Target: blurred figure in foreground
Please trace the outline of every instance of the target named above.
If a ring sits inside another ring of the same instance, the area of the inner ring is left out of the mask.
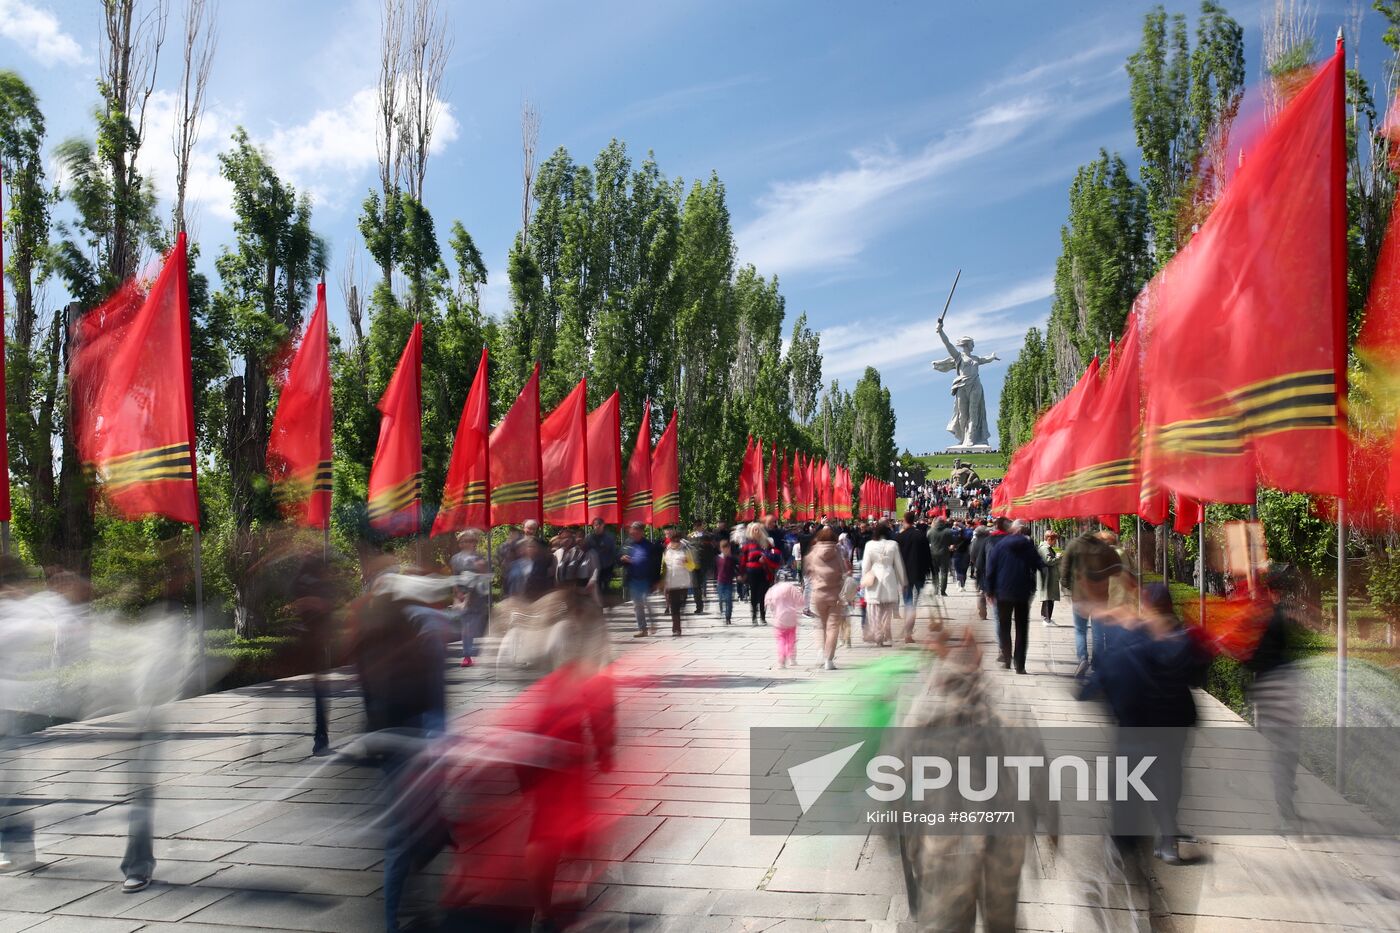
[[[950,787],[925,795],[924,800],[901,800],[901,807],[930,814],[970,810],[1015,812],[1012,828],[993,833],[932,830],[914,823],[901,827],[899,841],[910,911],[918,930],[945,933],[973,933],[980,912],[985,933],[1013,933],[1016,927],[1020,879],[1027,849],[1038,825],[1050,834],[1051,846],[1058,845],[1058,815],[1053,803],[1039,810],[1035,801],[1050,801],[1047,769],[1038,769],[1034,775],[1035,790],[1023,802],[1008,781],[1000,782],[994,798],[973,805]],[[1044,756],[1044,748],[1024,730],[1009,729],[986,695],[980,653],[970,628],[951,640],[939,635],[931,641],[939,657],[896,734],[916,747],[900,750],[904,756],[924,754],[967,756],[974,765],[990,756]],[[985,773],[974,776],[972,786],[985,786]]]
[[[1190,728],[1196,724],[1197,712],[1190,688],[1202,685],[1210,657],[1176,615],[1167,586],[1157,583],[1145,588],[1141,620],[1121,609],[1106,616],[1105,637],[1109,644],[1107,662],[1094,672],[1119,724],[1118,753],[1133,760],[1152,754],[1157,760],[1144,779],[1156,800],[1148,804],[1159,832],[1153,856],[1171,866],[1200,862],[1199,856],[1182,856],[1178,843],[1192,840],[1182,834],[1177,821]],[[1121,825],[1130,819],[1131,801],[1115,801],[1115,822]],[[1119,831],[1116,838],[1122,848],[1132,842]]]
[[[443,898],[452,915],[447,928],[461,931],[520,930],[547,931],[566,928],[585,901],[560,892],[560,867],[566,860],[583,864],[583,879],[569,875],[581,894],[586,894],[589,875],[605,840],[606,818],[597,812],[593,799],[594,770],[611,771],[615,741],[615,695],[607,660],[606,626],[598,606],[574,593],[562,592],[546,601],[558,626],[568,626],[568,637],[555,640],[554,669],[526,690],[488,726],[474,719],[472,733],[455,745],[451,792],[458,805],[450,811],[457,852],[449,868]],[[504,853],[489,840],[523,817],[527,822],[523,860]]]

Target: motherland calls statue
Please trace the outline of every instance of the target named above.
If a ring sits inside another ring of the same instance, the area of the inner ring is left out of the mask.
[[[953,414],[947,428],[958,440],[955,448],[987,448],[990,438],[984,393],[979,372],[981,366],[1000,359],[995,353],[988,357],[973,355],[974,340],[967,336],[961,337],[956,346],[945,335],[941,317],[935,330],[948,351],[949,358],[932,361],[933,368],[943,373],[956,371],[957,375],[952,385],[952,394],[955,400]]]

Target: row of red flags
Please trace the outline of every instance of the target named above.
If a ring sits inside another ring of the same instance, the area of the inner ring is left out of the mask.
[[[1272,125],[1255,139],[1211,213],[1187,245],[1146,285],[1106,363],[1095,358],[1072,390],[1037,421],[1031,442],[1017,451],[994,498],[994,510],[1028,518],[1102,517],[1115,526],[1119,515],[1136,513],[1155,525],[1167,519],[1169,495],[1176,498],[1176,529],[1188,532],[1202,517],[1201,501],[1253,502],[1258,485],[1328,497],[1348,497],[1349,438],[1346,423],[1346,169],[1343,53],[1339,50],[1287,104]],[[1360,347],[1372,342],[1391,347],[1393,361],[1400,364],[1400,294],[1400,248],[1391,229]],[[1389,469],[1391,506],[1400,503],[1400,469]],[[1393,302],[1380,308],[1378,294]]]
[[[797,452],[789,452],[769,442],[765,471],[764,440],[749,436],[739,475],[736,520],[749,521],[770,513],[784,519],[807,521],[821,517],[850,518],[854,515],[852,476],[848,468]],[[868,514],[892,512],[895,504],[893,484],[867,476],[860,486],[859,504]]]
[[[440,507],[432,526],[431,535],[536,520],[560,526],[583,525],[598,517],[610,524],[637,522],[665,527],[679,520],[678,422],[675,412],[654,447],[650,444],[650,404],[646,406],[623,484],[621,461],[620,395],[617,391],[590,413],[585,379],[549,414],[541,418],[538,363],[510,409],[493,430],[489,418],[489,356],[484,348],[458,424]],[[421,374],[421,325],[416,323],[380,403],[381,429],[368,486],[368,510],[371,526],[389,535],[415,534],[419,529],[419,488],[422,466],[420,382]],[[283,395],[298,389],[290,378]],[[299,453],[303,471],[311,457]]]
[[[590,413],[584,380],[553,411],[541,419],[538,364],[510,410],[493,430],[489,418],[489,358],[485,348],[459,421],[441,505],[430,530],[432,534],[534,520],[560,525],[582,525],[598,517],[610,524],[635,521],[663,526],[679,519],[678,424],[674,413],[653,449],[647,405],[623,482],[621,459],[620,394],[616,392]],[[132,281],[78,323],[72,377],[78,453],[111,507],[126,518],[160,515],[198,527],[198,497],[189,334],[186,240],[181,233],[148,293]],[[273,422],[267,450],[268,472],[287,517],[312,527],[328,527],[332,481],[331,392],[326,294],[322,284],[304,337],[290,364]],[[388,535],[412,535],[422,530],[422,403],[421,392],[422,328],[416,322],[380,403],[380,430],[369,481],[368,510],[371,526]],[[7,481],[3,503],[5,520],[9,518]]]

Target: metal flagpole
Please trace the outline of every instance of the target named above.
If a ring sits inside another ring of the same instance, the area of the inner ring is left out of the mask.
[[[193,529],[192,546],[192,566],[194,581],[194,624],[197,636],[197,649],[200,691],[202,695],[208,691],[208,678],[205,637],[201,542],[201,531],[196,525]]]
[[[1206,565],[1205,561],[1206,541],[1206,504],[1201,502],[1201,519],[1198,527],[1199,533],[1198,554],[1199,622],[1204,625],[1206,613]]]
[[[1337,502],[1337,605],[1336,609],[1337,641],[1337,665],[1336,678],[1337,690],[1336,723],[1337,729],[1336,756],[1337,789],[1339,793],[1345,793],[1345,728],[1347,720],[1347,673],[1346,669],[1348,633],[1345,545],[1345,501],[1339,498]]]
[[[1141,615],[1142,603],[1142,587],[1141,583],[1142,571],[1142,524],[1141,515],[1135,516],[1135,531],[1137,562],[1137,585],[1136,589],[1137,593],[1137,606],[1138,614]]]

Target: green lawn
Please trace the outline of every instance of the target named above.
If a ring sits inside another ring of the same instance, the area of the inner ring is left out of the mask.
[[[930,477],[939,480],[948,478],[953,467],[953,461],[959,456],[967,463],[971,464],[981,477],[988,479],[1003,478],[1005,471],[1002,454],[939,455],[916,458],[928,469]]]

